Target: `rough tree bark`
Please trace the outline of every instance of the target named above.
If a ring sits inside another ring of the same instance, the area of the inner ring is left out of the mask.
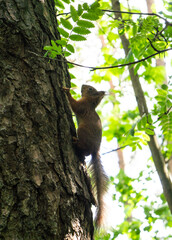
[[[34,239],[35,240],[45,240],[80,239],[92,239],[93,231],[93,226],[91,208],[92,196],[89,189],[89,184],[84,169],[75,155],[72,145],[72,137],[75,133],[75,129],[72,121],[72,117],[66,97],[61,88],[63,86],[69,86],[69,76],[66,65],[61,61],[49,61],[44,58],[38,57],[38,55],[43,56],[43,47],[50,44],[50,40],[60,39],[57,30],[57,24],[53,0],[0,0],[0,115],[0,239],[5,240],[11,239],[22,240]]]
[[[169,207],[172,214],[172,183],[170,178],[169,173],[162,155],[159,149],[158,143],[157,140],[156,135],[150,135],[150,140],[148,143],[156,169],[161,181],[164,193],[165,196]],[[141,117],[144,114],[148,114],[148,109],[147,105],[142,88],[140,83],[138,74],[134,74],[134,69],[133,67],[129,67],[129,72],[133,88],[138,106]],[[124,33],[123,35],[119,35],[125,52],[126,57],[128,54],[130,49],[129,48],[129,41],[125,35]],[[118,18],[122,19],[122,16],[120,12],[120,3],[119,0],[112,0],[112,9],[115,11],[119,11],[118,13],[115,13],[115,17]]]

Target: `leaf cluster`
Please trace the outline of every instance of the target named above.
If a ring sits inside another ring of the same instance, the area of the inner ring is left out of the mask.
[[[161,87],[161,88],[156,88],[157,94],[155,97],[157,104],[154,105],[154,107],[153,112],[152,110],[153,115],[157,116],[158,119],[157,122],[161,130],[161,133],[163,137],[164,141],[167,143],[162,146],[162,151],[164,155],[164,156],[167,160],[171,157],[172,149],[172,143],[171,145],[172,139],[172,89],[170,85],[168,86],[165,84],[164,83]]]
[[[104,134],[109,142],[111,140],[116,137],[118,141],[118,143],[121,147],[125,145],[126,146],[130,146],[132,149],[132,151],[135,151],[138,147],[141,151],[143,145],[147,145],[147,142],[151,140],[150,139],[149,135],[154,135],[154,132],[155,126],[153,126],[153,123],[151,115],[143,115],[141,119],[139,116],[138,108],[134,109],[136,110],[128,110],[128,111],[118,115],[116,111],[110,116],[107,120],[106,130],[104,130]]]
[[[127,235],[129,239],[134,239],[139,240],[141,239],[142,231],[149,232],[154,236],[153,229],[153,224],[161,220],[165,223],[165,227],[172,227],[172,217],[171,215],[163,194],[160,195],[158,202],[154,201],[149,202],[149,196],[145,188],[141,190],[143,191],[137,190],[135,186],[142,183],[145,178],[142,170],[137,178],[130,178],[121,170],[115,179],[111,178],[113,185],[115,186],[116,194],[114,194],[114,200],[118,199],[121,205],[124,209],[125,217],[123,222],[116,227],[113,231],[113,237],[108,239],[115,239],[123,235]],[[139,207],[143,210],[144,216],[144,222],[140,219],[138,213],[135,217],[134,210],[139,211]],[[157,237],[160,233],[161,236],[161,230],[156,230],[156,239],[161,239]],[[171,235],[167,236],[169,237],[163,239],[167,239],[171,237]],[[149,181],[153,180],[149,176]]]
[[[54,58],[58,55],[60,55],[66,57],[70,56],[71,54],[75,52],[75,49],[73,44],[69,43],[71,41],[85,41],[87,40],[86,35],[90,34],[91,33],[90,29],[95,27],[95,26],[93,22],[99,19],[103,14],[103,13],[99,8],[99,4],[97,1],[90,5],[90,7],[87,3],[79,4],[78,5],[76,9],[73,5],[70,5],[70,13],[66,14],[64,18],[64,16],[60,18],[59,23],[58,30],[61,35],[62,36],[60,40],[51,40],[51,46],[45,46],[43,50],[47,50],[46,55],[48,54],[50,57]],[[56,6],[60,7],[59,4],[59,0]],[[67,4],[71,1],[66,1]]]

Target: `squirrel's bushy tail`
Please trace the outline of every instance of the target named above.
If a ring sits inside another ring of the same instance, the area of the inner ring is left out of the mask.
[[[91,167],[91,172],[93,184],[93,189],[96,193],[97,199],[97,211],[96,215],[95,222],[96,227],[100,227],[103,223],[104,213],[104,203],[103,198],[105,193],[107,192],[108,178],[106,175],[101,162],[100,158],[99,153],[94,153],[96,154],[92,154]]]

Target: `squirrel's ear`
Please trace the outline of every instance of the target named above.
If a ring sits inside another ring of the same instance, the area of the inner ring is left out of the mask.
[[[81,88],[81,93],[83,93],[85,86],[86,85],[82,85]]]

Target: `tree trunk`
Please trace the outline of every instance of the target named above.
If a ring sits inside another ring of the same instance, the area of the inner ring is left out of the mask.
[[[150,140],[148,143],[156,169],[161,181],[164,193],[165,196],[169,206],[171,212],[172,214],[172,184],[167,167],[166,168],[165,162],[159,149],[158,143],[157,140],[156,135],[150,135]],[[134,69],[133,67],[129,67],[129,72],[133,88],[138,106],[141,117],[144,114],[148,114],[148,109],[144,95],[142,88],[140,83],[138,74],[134,74]],[[121,40],[125,53],[126,57],[128,55],[129,51],[129,41],[125,35],[125,34],[121,35],[120,36]],[[120,9],[120,4],[118,0],[112,0],[112,6],[113,10],[118,11],[120,12],[115,13],[115,17],[118,18],[122,19],[122,14],[121,16]]]
[[[72,135],[75,135],[75,129],[72,121],[72,117],[66,97],[61,86],[70,86],[69,77],[66,65],[61,61],[49,61],[39,56],[44,56],[43,47],[50,44],[51,39],[55,40],[59,38],[53,0],[0,0],[0,118],[0,240],[28,240],[32,239],[36,240],[86,239],[92,239],[93,231],[93,225],[91,209],[92,196],[90,190],[90,185],[83,167],[80,163],[73,150],[72,143]]]
[[[148,13],[152,13],[152,9],[154,3],[155,4],[154,0],[146,0],[147,5]]]

